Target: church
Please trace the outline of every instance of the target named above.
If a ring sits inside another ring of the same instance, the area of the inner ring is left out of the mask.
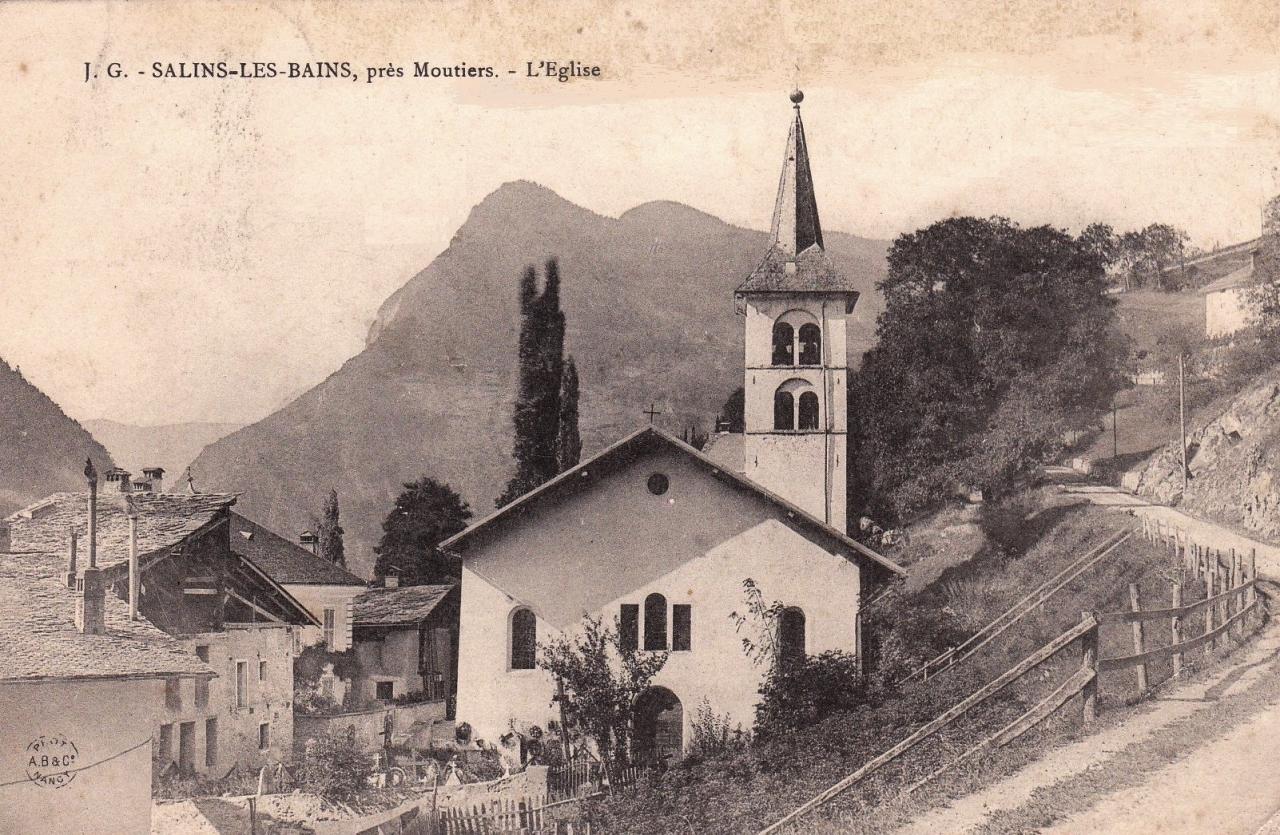
[[[637,705],[636,744],[641,756],[676,757],[689,745],[694,712],[703,704],[747,729],[752,725],[759,685],[769,666],[747,657],[734,613],[746,611],[745,581],[754,583],[766,603],[782,603],[775,646],[784,657],[838,650],[860,655],[862,605],[872,591],[905,570],[846,535],[847,321],[859,296],[825,253],[797,92],[767,253],[733,295],[745,325],[744,433],[719,441],[708,456],[653,426],[635,432],[440,544],[462,561],[457,714],[480,738],[492,742],[510,731],[558,720],[555,681],[536,664],[537,647],[559,634],[572,634],[588,614],[619,625],[620,640],[642,652],[669,652],[668,660]]]

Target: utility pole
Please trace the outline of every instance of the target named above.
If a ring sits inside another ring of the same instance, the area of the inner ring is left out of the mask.
[[[1188,483],[1187,448],[1186,435],[1185,392],[1185,377],[1184,352],[1180,350],[1178,359],[1179,365],[1179,405],[1180,427],[1180,442],[1182,477],[1182,493],[1185,500]]]
[[[1113,428],[1113,458],[1118,458],[1118,439],[1117,416],[1117,407],[1115,397],[1113,394],[1112,408]]]

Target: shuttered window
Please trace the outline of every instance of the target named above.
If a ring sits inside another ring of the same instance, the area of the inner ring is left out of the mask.
[[[673,627],[672,632],[672,651],[691,651],[691,606],[687,604],[675,604],[672,608]]]
[[[620,643],[624,650],[638,650],[639,622],[639,604],[622,604],[621,608],[619,628]]]

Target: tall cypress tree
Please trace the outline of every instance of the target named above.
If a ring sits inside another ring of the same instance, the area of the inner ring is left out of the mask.
[[[495,504],[500,507],[540,485],[560,472],[559,446],[561,415],[560,395],[565,371],[564,353],[565,317],[560,308],[560,280],[557,261],[547,261],[542,289],[539,294],[534,268],[530,267],[524,272],[520,285],[521,327],[519,342],[519,385],[513,412],[515,436],[513,446],[516,472]]]
[[[557,449],[558,469],[562,473],[579,463],[581,449],[578,418],[579,380],[574,361],[571,355],[565,362],[560,391]]]
[[[346,567],[343,537],[344,531],[340,523],[338,495],[336,489],[331,489],[325,500],[322,515],[317,526],[319,556],[341,567]]]

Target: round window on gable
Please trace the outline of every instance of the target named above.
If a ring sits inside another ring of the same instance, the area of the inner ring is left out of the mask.
[[[647,483],[647,487],[650,493],[656,496],[660,496],[666,493],[669,487],[669,479],[665,474],[659,473],[653,473],[648,478]]]

